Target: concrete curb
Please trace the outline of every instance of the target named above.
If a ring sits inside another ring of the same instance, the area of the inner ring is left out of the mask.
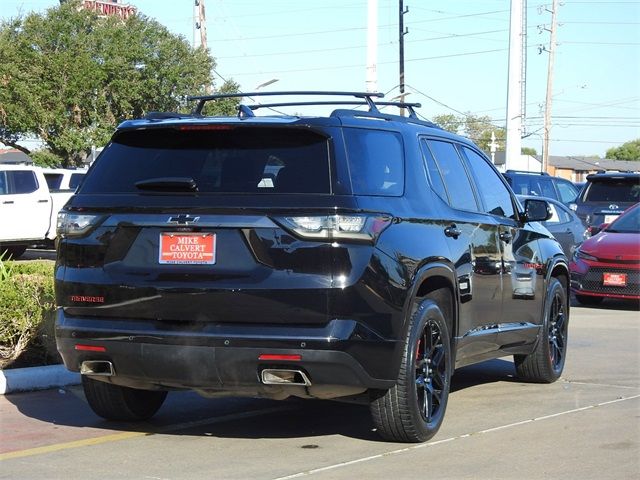
[[[38,390],[79,384],[81,382],[79,373],[68,371],[64,365],[51,365],[47,366],[0,370],[0,395],[18,392]]]

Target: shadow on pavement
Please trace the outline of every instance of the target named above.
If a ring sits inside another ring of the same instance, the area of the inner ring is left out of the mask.
[[[382,441],[373,429],[368,406],[361,404],[316,400],[305,400],[293,398],[282,401],[248,398],[204,398],[193,392],[171,392],[160,411],[150,421],[131,423],[106,421],[95,415],[86,402],[80,386],[70,388],[5,395],[5,399],[17,408],[10,414],[24,418],[12,419],[12,423],[22,424],[21,433],[34,428],[34,435],[47,438],[49,432],[55,434],[44,443],[49,443],[102,436],[117,432],[161,433],[167,435],[211,436],[225,438],[297,438],[339,435],[369,441]],[[514,381],[513,364],[505,360],[492,360],[481,364],[459,369],[453,378],[451,390],[455,399],[455,392],[482,384],[505,381]],[[10,443],[12,433],[5,431],[4,439]]]

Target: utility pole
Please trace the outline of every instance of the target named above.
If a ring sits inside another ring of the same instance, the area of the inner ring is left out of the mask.
[[[409,13],[409,8],[404,9],[403,0],[399,0],[399,76],[400,102],[404,102],[405,92],[404,56],[404,35],[408,33],[408,29],[405,29],[404,24],[404,14]],[[400,113],[403,117],[405,113],[404,108],[400,108]]]
[[[200,46],[205,49],[209,48],[208,47],[207,42],[206,23],[205,4],[205,0],[195,0],[195,4],[197,20],[195,26],[200,32]]]
[[[549,159],[549,147],[551,124],[552,98],[554,65],[556,44],[557,18],[558,0],[553,0],[551,14],[550,42],[548,52],[549,53],[548,64],[547,85],[544,118],[543,144],[542,167],[542,172],[547,172]]]
[[[368,13],[367,36],[367,58],[366,81],[366,92],[377,92],[377,37],[378,23],[377,18],[378,4],[378,0],[368,0]]]
[[[524,85],[523,78],[523,37],[525,29],[523,25],[524,13],[524,0],[511,0],[510,31],[508,73],[507,108],[506,129],[505,162],[505,170],[511,168],[520,158],[521,153],[522,121],[523,114],[522,103]]]

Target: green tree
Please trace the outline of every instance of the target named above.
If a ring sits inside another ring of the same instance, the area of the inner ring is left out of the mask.
[[[461,118],[456,116],[452,114],[443,114],[439,115],[435,115],[431,120],[445,130],[454,133],[458,133],[461,125],[465,122]]]
[[[521,149],[521,153],[524,155],[529,155],[533,156],[537,155],[537,151],[535,148],[529,147],[522,147]]]
[[[207,51],[201,48],[193,49],[184,37],[174,35],[156,21],[139,14],[124,20],[114,17],[100,18],[93,12],[79,8],[79,0],[71,0],[42,14],[34,13],[4,22],[0,26],[0,141],[29,154],[18,142],[29,137],[39,137],[51,153],[63,159],[63,165],[78,164],[85,158],[93,145],[104,146],[118,122],[126,119],[140,117],[150,111],[188,111],[191,107],[185,100],[187,95],[202,94],[212,82],[211,72],[216,64]],[[234,82],[222,87],[228,91],[238,87]]]
[[[622,145],[618,147],[612,148],[606,151],[606,158],[610,159],[632,161],[640,161],[640,138],[630,141],[626,142]]]

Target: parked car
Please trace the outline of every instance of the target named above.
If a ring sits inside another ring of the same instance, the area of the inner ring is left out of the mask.
[[[43,168],[42,170],[44,174],[50,190],[75,190],[79,185],[87,171],[86,169],[76,169],[54,168]]]
[[[618,216],[629,207],[640,201],[640,173],[598,173],[587,176],[587,183],[576,200],[574,205],[570,206],[584,223],[587,228],[605,223],[610,223]]]
[[[49,189],[41,168],[25,165],[10,165],[0,164],[0,255],[9,256],[16,258],[20,257],[29,245],[52,245],[56,235],[56,225],[57,213],[71,196],[71,192],[53,192]]]
[[[599,304],[604,298],[640,299],[640,204],[636,204],[619,216],[610,224],[602,227],[600,232],[587,240],[576,250],[570,263],[571,275],[571,287],[577,300],[582,304],[591,305]]]
[[[579,193],[579,189],[570,181],[560,177],[551,176],[547,173],[508,170],[502,174],[507,180],[514,192],[519,195],[538,196],[554,199],[567,205],[574,202]]]
[[[232,395],[362,400],[369,404],[376,429],[387,440],[417,442],[431,438],[443,422],[453,369],[492,358],[514,355],[517,375],[530,382],[554,382],[563,370],[567,349],[569,262],[556,240],[537,222],[549,219],[549,204],[543,199],[526,199],[522,208],[503,178],[476,144],[417,118],[414,104],[392,104],[409,110],[409,117],[382,113],[375,102],[382,94],[331,92],[338,104],[364,105],[368,110],[335,110],[330,116],[255,116],[255,106],[240,105],[237,117],[202,117],[203,104],[229,95],[200,96],[193,115],[159,114],[121,124],[60,216],[56,275],[56,344],[68,369],[80,372],[87,401],[96,414],[111,420],[139,420],[151,417],[161,406],[169,389],[191,389],[207,396]],[[279,93],[287,101],[263,106],[304,106],[313,102],[292,102],[301,92]]]
[[[587,238],[586,233],[586,228],[582,222],[572,210],[562,203],[551,199],[547,199],[552,213],[548,220],[541,222],[561,245],[565,254],[569,259],[573,254],[575,247],[579,245]],[[521,202],[534,197],[517,195],[518,198]]]

